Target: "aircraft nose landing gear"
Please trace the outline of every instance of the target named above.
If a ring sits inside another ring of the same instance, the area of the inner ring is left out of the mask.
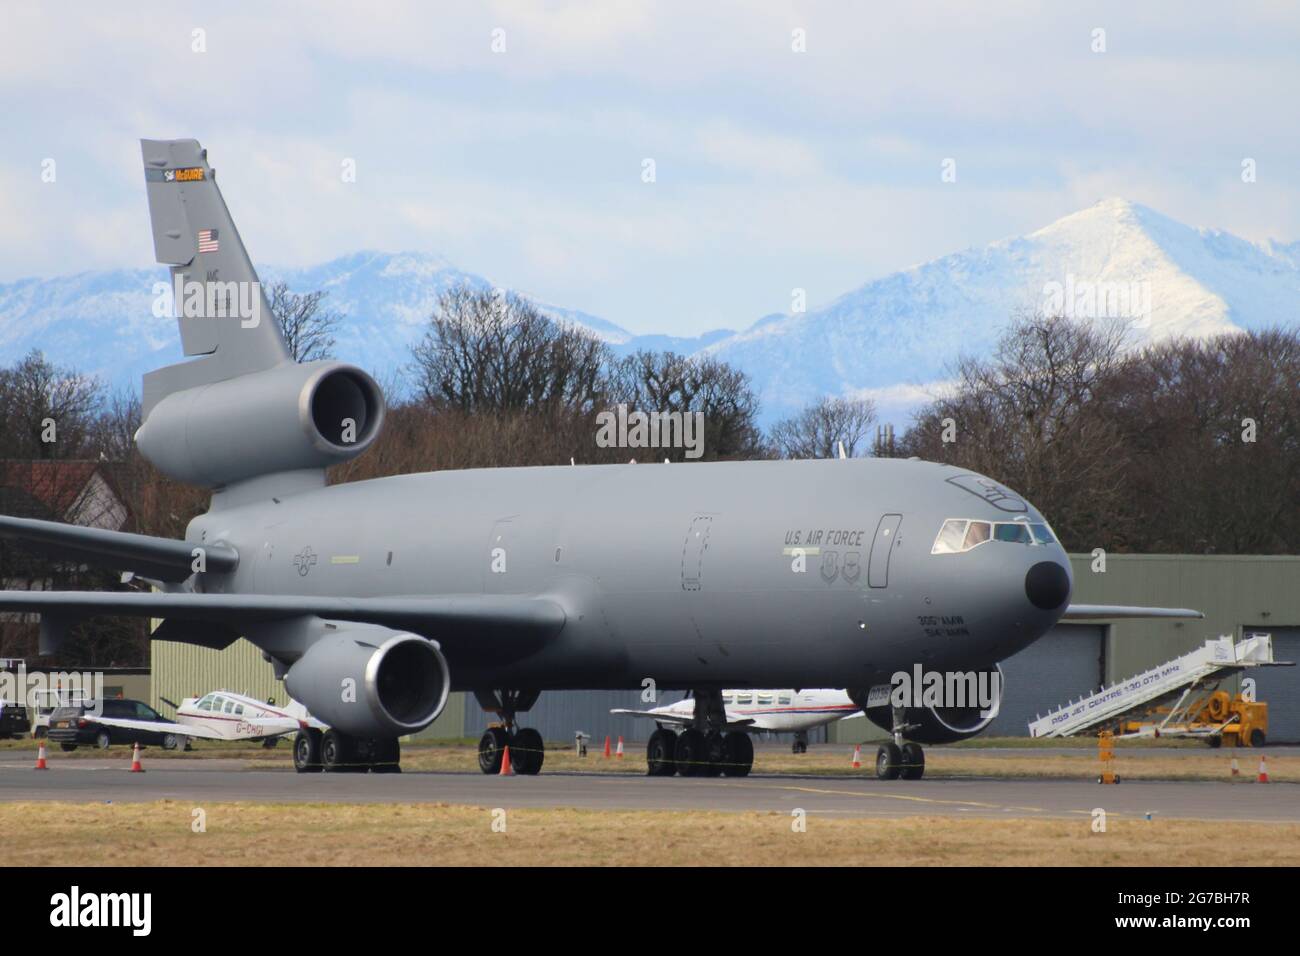
[[[903,708],[892,708],[893,740],[878,746],[876,758],[876,775],[879,780],[918,780],[923,777],[925,766],[924,751],[920,744],[904,741],[904,734],[915,726],[905,723],[906,712]]]

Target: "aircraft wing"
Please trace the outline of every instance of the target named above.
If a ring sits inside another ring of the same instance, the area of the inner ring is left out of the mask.
[[[121,570],[130,570],[147,577],[169,582],[185,581],[193,572],[195,544],[178,540],[49,521],[0,515],[0,536],[16,540],[28,549],[49,555]],[[238,563],[238,556],[234,549],[224,545],[206,544],[201,546],[207,571],[233,571]]]
[[[153,635],[155,639],[183,641],[220,649],[234,642],[246,626],[307,616],[377,624],[436,637],[445,650],[475,656],[530,652],[561,631],[566,620],[565,611],[551,599],[521,595],[485,595],[352,598],[324,596],[151,592],[21,591],[0,591],[0,610],[42,614],[42,641],[52,620],[59,627],[93,616],[134,616],[166,619]]]
[[[1192,609],[1110,605],[1070,604],[1061,620],[1153,619],[1200,619],[1204,617],[1203,613]]]
[[[106,726],[168,734],[193,738],[212,739],[218,740],[228,739],[206,728],[171,722],[105,717],[88,717],[91,722]]]

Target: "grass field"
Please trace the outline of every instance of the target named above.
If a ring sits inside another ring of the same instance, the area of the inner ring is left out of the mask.
[[[1065,753],[1056,741],[1016,747],[1012,753],[989,753],[988,748],[958,745],[926,748],[927,778],[972,777],[1095,779],[1100,764],[1093,754]],[[1194,742],[1157,745],[1144,741],[1116,746],[1115,770],[1126,780],[1218,780],[1241,783],[1255,780],[1260,755],[1269,755],[1269,750],[1237,749],[1241,777],[1234,779],[1230,775],[1231,749],[1212,750]],[[874,746],[863,745],[861,770],[851,768],[852,745],[844,744],[795,756],[784,749],[759,748],[753,769],[757,773],[808,773],[833,777],[871,775],[874,769]],[[146,749],[146,762],[225,757],[243,759],[249,769],[291,769],[291,752],[287,741],[268,751],[259,745],[200,742],[188,753]],[[476,746],[466,742],[457,744],[405,744],[403,749],[402,768],[412,771],[477,771]],[[593,749],[586,758],[578,758],[572,748],[547,749],[544,770],[644,774],[647,770],[642,746],[630,744],[624,759],[606,759]],[[1274,754],[1267,759],[1270,780],[1300,784],[1300,757]],[[49,760],[97,758],[130,759],[130,748],[116,747],[104,752],[85,746],[69,754],[52,747]],[[25,751],[35,756],[34,741],[7,741],[0,745],[0,752]],[[1072,741],[1076,748],[1088,742]]]
[[[142,804],[0,803],[0,832],[5,833],[5,864],[12,866],[39,865],[507,865],[996,865],[1300,865],[1300,826],[1111,818],[1105,833],[1092,833],[1090,816],[1061,820],[990,820],[916,816],[886,820],[807,817],[805,832],[793,832],[791,816],[780,813],[744,813],[583,810],[511,810],[503,816],[491,808],[425,804],[378,805],[217,803],[203,807],[205,832],[194,832],[194,807],[188,802],[163,801]]]

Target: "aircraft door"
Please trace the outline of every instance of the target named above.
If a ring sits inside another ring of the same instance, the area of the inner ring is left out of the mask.
[[[901,521],[901,514],[886,514],[880,519],[872,543],[869,561],[868,578],[869,586],[873,588],[883,588],[888,586],[890,560],[897,536],[897,532]]]
[[[698,591],[702,589],[702,573],[704,557],[707,550],[712,518],[707,516],[699,516],[692,520],[683,548],[682,557],[682,588],[687,591]]]

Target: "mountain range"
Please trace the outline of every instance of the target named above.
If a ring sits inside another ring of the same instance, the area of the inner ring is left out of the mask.
[[[1300,242],[1252,242],[1220,230],[1190,227],[1138,203],[1108,198],[1026,235],[956,252],[871,281],[807,312],[767,315],[740,331],[719,329],[694,337],[631,333],[610,319],[538,301],[545,313],[589,328],[621,355],[643,348],[713,355],[748,372],[761,399],[763,422],[768,424],[825,395],[863,395],[876,399],[882,420],[905,425],[914,410],[943,386],[959,356],[987,356],[1014,313],[1055,308],[1085,317],[1130,319],[1134,346],[1174,336],[1200,337],[1237,330],[1296,325],[1300,296]],[[142,372],[182,358],[173,319],[154,314],[155,284],[168,281],[164,268],[106,270],[0,284],[0,364],[8,364],[37,347],[58,364],[96,375],[112,388],[138,388]],[[306,268],[259,267],[264,281],[285,280],[294,291],[326,290],[326,306],[342,314],[334,352],[390,381],[404,368],[441,291],[461,282],[489,286],[489,280],[427,252],[360,252]]]

